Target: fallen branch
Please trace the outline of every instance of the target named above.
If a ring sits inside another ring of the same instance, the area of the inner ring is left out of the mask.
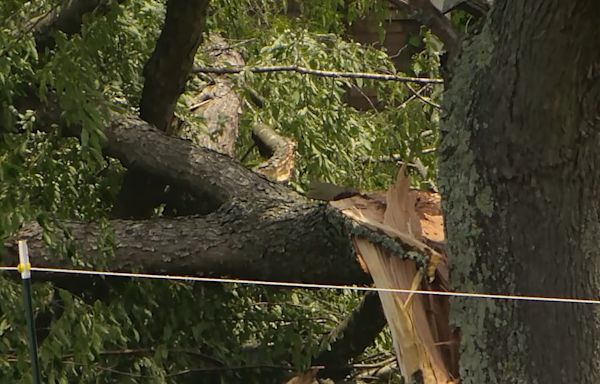
[[[329,78],[369,79],[383,81],[393,81],[423,84],[442,84],[444,79],[399,76],[391,74],[386,74],[359,72],[341,72],[335,71],[319,70],[292,65],[283,65],[281,66],[253,67],[228,68],[224,67],[217,68],[213,67],[197,67],[192,70],[192,73],[230,74],[236,74],[248,71],[255,73],[295,72],[301,74],[312,75]]]
[[[109,271],[195,276],[222,276],[258,280],[342,284],[368,284],[371,280],[358,264],[340,213],[324,204],[300,200],[272,206],[244,202],[229,204],[211,215],[147,220],[110,220],[109,229],[95,223],[62,222],[63,231],[56,230],[50,236],[55,244],[64,244],[74,258],[64,256],[65,252],[58,254],[42,240],[50,234],[36,223],[25,225],[14,238],[27,239],[33,265],[39,267],[71,269],[83,264],[95,266],[106,264]],[[13,238],[4,244],[5,253],[0,257],[0,266],[15,266],[18,262],[16,243]],[[61,279],[59,274],[36,272],[36,281]],[[105,254],[106,248],[98,245],[99,239],[108,239],[114,246],[111,256]]]

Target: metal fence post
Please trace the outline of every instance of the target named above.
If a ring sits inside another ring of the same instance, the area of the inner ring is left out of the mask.
[[[19,256],[19,262],[18,269],[21,274],[23,289],[23,297],[26,321],[27,321],[28,335],[31,359],[33,383],[36,384],[41,384],[38,360],[37,343],[34,320],[33,313],[31,291],[31,265],[29,261],[28,248],[25,240],[18,240]]]

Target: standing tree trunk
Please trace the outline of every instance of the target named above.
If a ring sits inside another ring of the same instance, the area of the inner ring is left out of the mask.
[[[533,0],[496,1],[489,19],[479,36],[465,46],[445,96],[446,115],[440,152],[440,182],[443,191],[449,250],[453,264],[451,279],[455,289],[463,291],[589,298],[597,297],[600,290],[600,53],[598,42],[600,34],[600,4],[595,0],[565,1]],[[463,383],[600,383],[600,319],[597,306],[572,304],[457,299],[452,302],[452,319],[462,332],[461,375]]]

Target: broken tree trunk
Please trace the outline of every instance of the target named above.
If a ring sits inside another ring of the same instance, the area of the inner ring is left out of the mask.
[[[393,337],[399,367],[404,378],[407,382],[417,376],[426,384],[450,383],[457,378],[456,346],[448,321],[448,311],[447,298],[386,292],[379,292],[385,315]],[[439,211],[439,198],[437,202],[437,226],[432,224],[434,218],[426,212],[432,212],[430,197],[427,193],[409,190],[409,183],[402,167],[398,174],[396,182],[388,191],[385,199],[376,199],[358,195],[347,199],[331,203],[355,219],[362,220],[390,232],[394,230],[404,233],[404,242],[413,242],[418,250],[428,236],[430,242],[440,242],[439,234],[443,233]],[[354,237],[356,249],[378,288],[423,289],[428,282],[438,290],[446,284],[447,272],[447,264],[442,254],[436,253],[429,258],[430,264],[425,268],[419,268],[414,261],[398,259],[367,239]],[[420,212],[416,210],[418,203]]]

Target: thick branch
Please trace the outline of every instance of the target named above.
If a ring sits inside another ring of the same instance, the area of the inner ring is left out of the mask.
[[[108,154],[119,159],[128,168],[140,169],[171,183],[185,188],[199,197],[209,198],[220,204],[234,198],[255,199],[263,198],[267,192],[271,201],[278,198],[287,199],[296,194],[285,187],[272,183],[240,165],[230,158],[209,149],[196,146],[190,141],[168,136],[142,120],[131,117],[124,117],[118,119],[105,130],[107,140],[105,149]]]
[[[351,371],[351,367],[348,363],[351,359],[360,354],[369,346],[386,325],[386,321],[378,294],[375,292],[369,292],[363,298],[360,303],[352,312],[348,318],[332,331],[325,341],[323,349],[314,361],[312,365],[323,365],[325,368],[319,371],[318,376],[323,378],[342,379]]]
[[[274,206],[252,202],[229,204],[214,214],[203,217],[192,217],[138,221],[117,220],[111,221],[111,229],[114,234],[114,258],[108,262],[112,271],[136,271],[203,276],[227,276],[282,281],[297,281],[321,283],[357,284],[370,282],[369,277],[361,269],[356,261],[348,233],[339,217],[340,213],[327,205],[300,200]],[[73,267],[71,260],[54,256],[42,240],[42,228],[35,224],[26,227],[19,233],[19,237],[28,239],[33,265],[41,267]],[[97,242],[101,235],[100,225],[69,222],[65,224],[86,263],[94,263],[102,257]],[[6,244],[9,256],[0,258],[0,265],[16,265],[18,257],[15,243]]]
[[[166,131],[170,125],[177,100],[183,91],[187,77],[193,65],[194,56],[201,42],[204,29],[208,0],[168,0],[166,19],[155,49],[144,69],[145,82],[140,105],[140,116],[145,120],[153,124],[162,131]]]

